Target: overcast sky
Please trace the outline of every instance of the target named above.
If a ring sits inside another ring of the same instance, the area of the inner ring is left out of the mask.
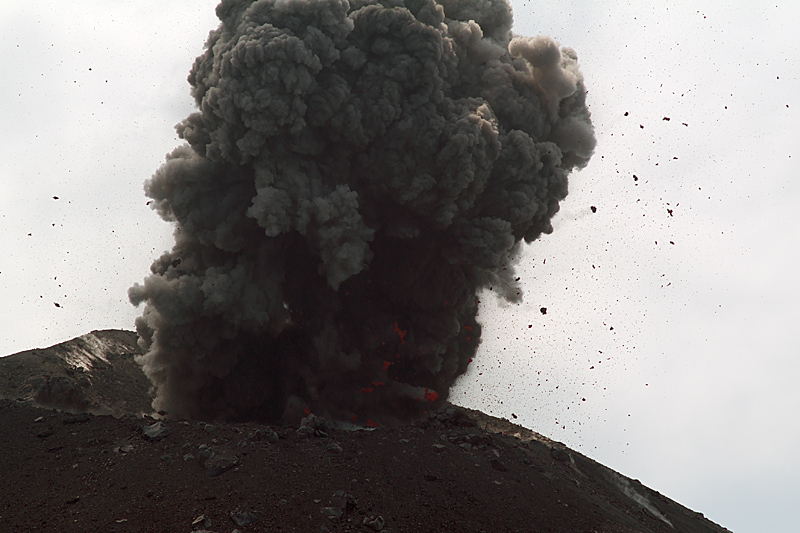
[[[599,142],[589,167],[571,176],[570,193],[554,223],[555,231],[526,249],[518,265],[526,293],[522,305],[498,305],[491,294],[483,296],[484,343],[475,364],[453,392],[457,402],[511,419],[562,442],[655,489],[736,532],[795,531],[800,488],[800,389],[795,385],[800,367],[800,282],[796,274],[800,243],[800,149],[800,38],[800,4],[781,2],[688,2],[577,0],[570,2],[514,2],[516,32],[526,35],[548,34],[577,51],[585,78]],[[0,61],[6,74],[0,86],[0,298],[0,355],[46,346],[101,328],[131,328],[138,311],[127,302],[126,288],[144,278],[153,259],[171,246],[171,229],[149,209],[141,186],[179,142],[172,127],[193,110],[186,76],[210,29],[216,26],[215,1],[57,1],[4,0],[0,6]]]

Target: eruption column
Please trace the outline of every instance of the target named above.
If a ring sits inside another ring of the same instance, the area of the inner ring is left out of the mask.
[[[136,326],[147,353],[139,360],[157,390],[154,406],[178,417],[276,420],[310,410],[321,415],[373,424],[409,419],[445,401],[452,383],[465,371],[480,342],[477,291],[486,287],[512,301],[520,298],[512,263],[520,244],[552,231],[550,220],[567,194],[567,174],[587,163],[596,143],[575,52],[546,37],[514,37],[510,7],[502,0],[223,0],[216,9],[221,24],[210,36],[188,77],[198,109],[176,127],[186,144],[174,150],[144,188],[159,216],[175,224],[175,246],[152,264],[151,275],[128,291],[132,304],[146,303]]]

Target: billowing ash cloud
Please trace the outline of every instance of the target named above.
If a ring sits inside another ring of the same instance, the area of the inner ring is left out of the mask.
[[[513,37],[510,6],[500,0],[224,0],[216,10],[222,24],[210,34],[204,54],[197,59],[189,77],[198,110],[176,127],[188,144],[176,149],[144,187],[161,217],[176,224],[174,248],[153,263],[151,276],[128,291],[133,304],[147,303],[136,325],[147,353],[140,361],[158,391],[154,407],[182,417],[274,420],[306,410],[343,420],[388,423],[413,417],[445,400],[455,379],[464,373],[480,342],[477,291],[488,286],[509,301],[520,298],[511,262],[520,244],[552,231],[550,220],[567,194],[568,171],[586,164],[596,144],[575,53],[546,37]]]

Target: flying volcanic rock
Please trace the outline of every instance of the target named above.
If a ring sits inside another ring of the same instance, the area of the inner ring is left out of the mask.
[[[567,194],[567,174],[587,163],[596,143],[575,52],[546,37],[514,37],[510,6],[502,0],[223,0],[216,11],[222,24],[209,37],[188,78],[199,110],[176,127],[185,145],[174,150],[144,188],[159,216],[175,224],[175,246],[152,265],[152,274],[128,292],[133,305],[146,304],[136,326],[147,354],[139,359],[156,390],[155,408],[181,417],[274,420],[308,410],[329,418],[371,424],[409,419],[441,404],[476,352],[480,339],[477,292],[485,287],[512,301],[520,298],[512,264],[520,243],[552,231],[550,220]]]

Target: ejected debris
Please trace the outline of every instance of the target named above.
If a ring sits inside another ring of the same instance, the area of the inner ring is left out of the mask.
[[[366,516],[363,521],[362,524],[375,531],[384,531],[385,522],[382,516]]]
[[[193,520],[191,525],[194,530],[205,530],[211,527],[212,524],[210,519],[204,515],[199,515]]]
[[[230,517],[237,526],[243,527],[254,523],[260,520],[260,516],[256,513],[250,511],[242,510],[236,510],[230,513]]]
[[[216,477],[233,468],[239,464],[238,456],[230,450],[213,447],[203,444],[199,446],[199,460],[206,470],[206,474],[210,477]]]
[[[334,519],[339,518],[354,511],[357,507],[357,500],[352,495],[341,490],[337,490],[331,497],[329,506],[320,508],[321,513],[329,518]]]
[[[156,441],[163,439],[170,435],[171,431],[162,421],[158,421],[151,425],[142,428],[142,432],[144,437],[151,440]]]
[[[297,436],[306,438],[307,437],[327,437],[331,428],[325,418],[316,416],[312,412],[301,420],[300,426],[296,432]]]

